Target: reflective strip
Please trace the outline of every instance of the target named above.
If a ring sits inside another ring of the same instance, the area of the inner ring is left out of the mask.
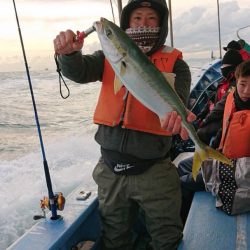
[[[163,49],[162,50],[163,53],[168,53],[173,52],[175,48],[165,45]]]

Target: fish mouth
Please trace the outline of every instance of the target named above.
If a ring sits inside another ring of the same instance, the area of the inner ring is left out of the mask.
[[[105,18],[102,17],[101,16],[100,21],[93,22],[95,23],[93,25],[97,32],[100,32],[104,30],[104,24],[107,20]]]
[[[101,32],[103,29],[103,23],[100,21],[96,21],[96,23],[95,21],[93,25],[94,27],[97,32]]]

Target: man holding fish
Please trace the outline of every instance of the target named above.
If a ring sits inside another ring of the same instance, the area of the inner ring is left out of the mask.
[[[165,101],[158,97],[161,92],[161,85],[157,90],[154,85],[158,76],[161,82],[171,83],[168,93],[177,92],[181,108],[187,104],[190,89],[191,77],[189,67],[182,59],[182,53],[176,49],[164,45],[168,32],[168,10],[165,0],[129,0],[122,12],[121,19],[121,28],[126,34],[121,34],[120,40],[116,39],[116,29],[105,19],[95,23],[94,27],[98,34],[103,50],[96,51],[91,55],[83,55],[81,51],[84,40],[75,39],[76,35],[71,29],[61,33],[54,38],[54,47],[59,59],[59,64],[65,77],[79,83],[85,83],[97,81],[102,81],[101,91],[94,115],[94,122],[99,125],[95,137],[101,148],[101,157],[93,173],[93,177],[98,185],[98,193],[100,213],[102,224],[102,249],[133,249],[132,234],[132,227],[137,217],[139,208],[145,212],[145,219],[149,233],[152,238],[153,249],[170,250],[176,249],[182,237],[182,224],[180,216],[181,198],[179,178],[175,166],[171,161],[169,153],[173,134],[180,134],[183,139],[187,139],[189,135],[187,125],[196,118],[193,114],[184,110],[182,115],[173,107],[176,103],[170,95],[171,109],[166,105]],[[157,76],[149,79],[146,73],[151,70]],[[151,95],[157,100],[151,102]]]

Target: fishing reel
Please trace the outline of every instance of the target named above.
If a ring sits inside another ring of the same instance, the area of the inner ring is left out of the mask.
[[[53,198],[54,203],[56,206],[57,210],[62,211],[64,208],[65,203],[65,199],[62,193],[60,192],[59,192],[55,194]],[[46,209],[47,207],[50,211],[51,209],[50,202],[48,197],[44,197],[41,201],[40,199],[40,205],[41,209]]]
[[[42,218],[46,218],[45,210],[46,208],[50,210],[51,210],[51,208],[50,201],[48,197],[44,196],[45,197],[41,200],[40,201],[40,206],[42,210],[43,214],[44,215],[36,215],[32,218],[35,220],[41,219]],[[62,193],[60,192],[57,193],[56,192],[53,198],[53,204],[55,204],[56,208],[56,210],[62,211],[64,208],[65,203],[65,199]]]

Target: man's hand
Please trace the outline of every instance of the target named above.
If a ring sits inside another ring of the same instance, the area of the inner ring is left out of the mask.
[[[176,134],[180,134],[180,135],[183,140],[187,140],[189,138],[188,131],[183,127],[181,123],[182,121],[181,117],[178,115],[176,111],[171,111],[173,112],[166,113],[166,115],[165,117],[161,119],[161,124],[162,128],[168,131],[174,135]],[[194,114],[190,111],[188,111],[187,121],[190,123],[194,121],[196,118],[195,114]]]
[[[76,51],[80,51],[82,49],[84,41],[83,39],[77,40],[76,39],[76,35],[72,30],[68,30],[64,32],[62,31],[58,34],[54,40],[53,39],[55,53],[60,54],[67,55],[65,54],[70,54]]]

